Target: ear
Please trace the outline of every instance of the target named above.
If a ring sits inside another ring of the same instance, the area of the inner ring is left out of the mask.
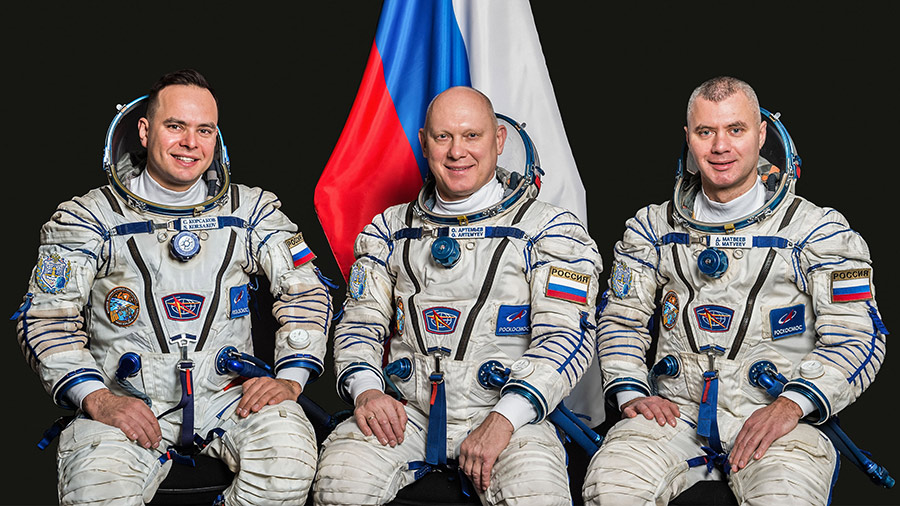
[[[147,143],[149,127],[149,120],[145,117],[143,117],[138,120],[138,127],[140,140],[143,147],[145,148],[147,147]]]
[[[418,132],[418,137],[422,151],[423,155],[427,158],[427,152],[425,140],[425,135],[424,128],[420,128]]]
[[[498,155],[502,154],[506,139],[507,135],[507,130],[505,125],[498,125],[496,134],[497,146],[497,153]]]
[[[764,144],[766,139],[767,129],[767,123],[763,120],[760,125],[759,148],[760,149],[762,148]]]

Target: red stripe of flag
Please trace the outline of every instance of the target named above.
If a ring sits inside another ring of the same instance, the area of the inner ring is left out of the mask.
[[[353,248],[356,237],[375,216],[391,205],[415,199],[423,181],[412,149],[405,135],[385,83],[383,66],[377,47],[373,44],[360,88],[342,133],[316,186],[314,198],[315,208],[337,263],[346,281],[354,261]],[[352,203],[353,209],[346,209],[346,202]],[[364,180],[364,184],[346,184]]]

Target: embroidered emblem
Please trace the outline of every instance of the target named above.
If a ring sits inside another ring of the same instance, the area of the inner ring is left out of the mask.
[[[398,336],[402,336],[404,331],[405,325],[405,316],[403,304],[402,300],[399,296],[397,299],[395,314],[395,326],[396,332]]]
[[[233,319],[243,317],[250,314],[249,307],[249,297],[248,286],[246,284],[230,288],[230,318]]]
[[[68,282],[71,272],[71,263],[54,253],[47,256],[43,256],[37,266],[35,272],[35,280],[38,286],[46,293],[55,294],[62,292]]]
[[[619,298],[623,298],[628,295],[632,279],[632,271],[623,261],[616,261],[613,266],[610,282],[610,286],[614,294]]]
[[[832,302],[845,302],[869,300],[873,298],[871,291],[870,280],[871,272],[871,268],[862,268],[838,271],[831,272],[832,295]]]
[[[712,332],[725,332],[729,330],[733,317],[734,311],[727,307],[715,305],[704,305],[698,307],[694,310],[700,329]]]
[[[315,256],[306,244],[301,233],[298,233],[284,241],[290,252],[294,266],[297,267],[310,261],[316,258]]]
[[[199,318],[204,301],[204,297],[196,294],[184,293],[178,293],[163,297],[162,302],[168,318],[175,321],[187,321]]]
[[[550,267],[546,292],[546,296],[583,304],[587,304],[587,295],[591,276],[555,267]]]
[[[454,309],[446,307],[434,307],[423,310],[422,314],[426,325],[426,330],[431,333],[438,334],[449,334],[455,331],[460,313],[460,312]]]
[[[105,309],[111,323],[121,327],[125,327],[130,325],[135,322],[139,314],[140,308],[139,300],[133,291],[125,287],[116,287],[109,292],[105,300]]]
[[[367,271],[365,267],[358,263],[354,263],[350,271],[348,287],[349,295],[355,300],[359,300],[364,297],[367,280]]]
[[[792,335],[804,333],[806,329],[805,322],[805,304],[801,304],[789,307],[770,310],[770,322],[773,340],[785,337]]]
[[[530,325],[530,305],[501,305],[498,310],[497,323],[495,334],[501,336],[528,335],[531,332]]]
[[[664,298],[661,313],[661,322],[664,327],[669,330],[673,329],[675,327],[680,310],[678,297],[675,291],[668,291]]]

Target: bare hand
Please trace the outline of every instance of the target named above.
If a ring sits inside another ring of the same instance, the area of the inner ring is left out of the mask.
[[[732,472],[736,472],[746,467],[751,457],[757,460],[761,459],[767,450],[774,441],[788,433],[796,427],[802,415],[802,409],[793,401],[785,397],[778,397],[773,403],[754,412],[745,422],[737,436],[729,457]]]
[[[150,408],[141,400],[133,397],[116,395],[105,388],[91,393],[84,398],[82,405],[85,412],[94,420],[120,429],[128,439],[135,441],[145,448],[157,448],[162,438],[158,421]]]
[[[246,417],[258,411],[267,405],[273,405],[289,399],[296,400],[302,392],[302,388],[299,383],[286,379],[277,379],[269,377],[255,377],[243,382],[243,392],[242,397],[236,409],[237,414],[242,417]]]
[[[663,426],[667,423],[675,428],[677,419],[680,415],[680,411],[677,405],[668,400],[658,396],[651,396],[649,397],[640,397],[626,402],[622,407],[622,414],[623,418],[632,418],[641,413],[648,420],[656,420],[659,425]]]
[[[473,431],[466,438],[461,445],[459,459],[459,467],[472,481],[475,486],[483,492],[487,489],[490,483],[491,472],[494,464],[499,455],[508,445],[514,430],[513,426],[507,418],[496,412],[491,412],[483,422]]]
[[[403,442],[406,425],[408,418],[403,404],[387,394],[376,389],[369,389],[356,396],[354,414],[357,423],[364,435],[369,436],[374,434],[381,444],[393,447]]]

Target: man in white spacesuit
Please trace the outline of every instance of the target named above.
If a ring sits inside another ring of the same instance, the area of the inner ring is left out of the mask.
[[[839,457],[832,444],[816,427],[853,402],[871,384],[884,358],[886,332],[875,304],[872,267],[867,245],[838,211],[816,206],[793,193],[800,162],[778,116],[761,110],[755,93],[748,84],[728,76],[707,81],[694,91],[687,106],[686,152],[672,201],[643,208],[627,224],[623,239],[616,244],[608,301],[598,324],[598,356],[603,373],[605,395],[623,414],[589,464],[583,495],[587,504],[665,504],[699,480],[725,477],[740,504],[827,504]],[[786,382],[783,391],[775,398],[752,382],[765,367],[782,374]],[[644,365],[651,352],[653,326],[658,333],[654,367]],[[780,149],[764,149],[776,142]]]
[[[278,197],[260,189],[230,183],[228,158],[218,130],[218,103],[204,77],[195,71],[185,69],[162,76],[148,95],[125,106],[111,124],[104,158],[110,183],[62,204],[41,230],[39,256],[25,299],[17,314],[19,340],[25,356],[58,406],[77,410],[78,415],[61,433],[58,449],[59,500],[63,504],[140,504],[150,499],[171,468],[201,451],[224,461],[237,476],[223,495],[224,504],[304,504],[315,470],[316,446],[313,428],[296,401],[307,380],[322,372],[331,307],[330,295],[296,226],[281,212]],[[276,302],[273,312],[280,326],[275,334],[275,363],[270,375],[245,380],[234,371],[269,367],[253,357],[248,299],[255,288],[251,275],[266,275]]]
[[[536,200],[535,173],[521,178],[496,165],[508,132],[498,121],[488,98],[473,88],[457,87],[444,91],[431,102],[419,137],[431,174],[415,202],[391,207],[374,219],[357,238],[344,315],[335,332],[334,349],[339,394],[355,405],[354,416],[338,426],[324,443],[314,489],[316,504],[383,504],[393,499],[399,490],[429,471],[458,463],[485,504],[571,504],[564,449],[546,416],[567,394],[592,360],[593,311],[602,259],[585,228],[572,213]],[[493,362],[512,371],[501,391],[479,381]],[[402,401],[384,393],[383,356],[389,366],[404,363],[407,370],[391,375]]]

